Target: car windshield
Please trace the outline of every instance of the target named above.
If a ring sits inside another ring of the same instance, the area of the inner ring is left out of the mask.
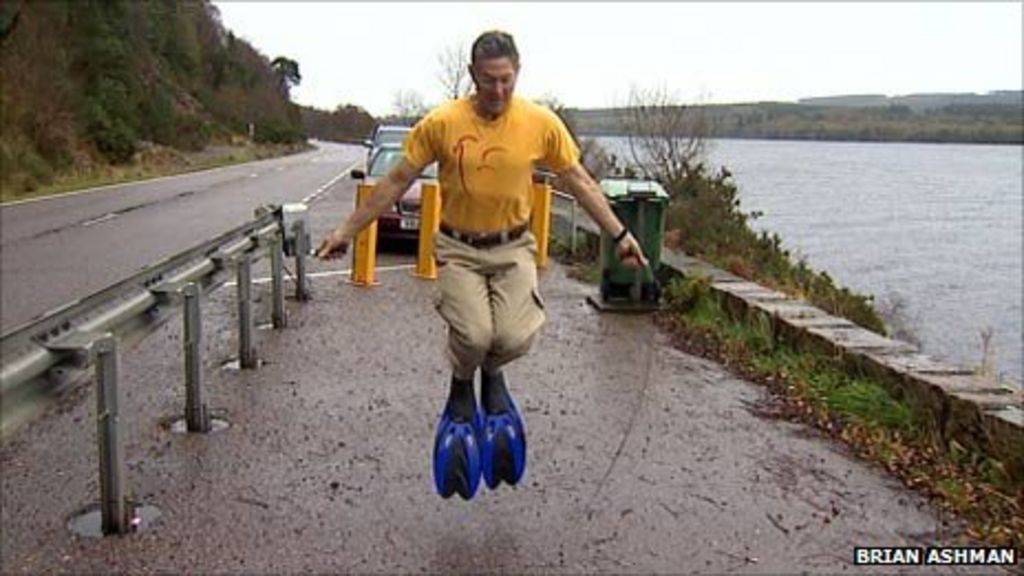
[[[379,150],[370,162],[369,171],[369,176],[376,177],[384,177],[399,161],[403,155],[401,148],[384,148]],[[437,163],[432,163],[425,168],[421,173],[421,177],[433,179],[437,179]]]
[[[385,129],[377,132],[375,139],[375,145],[379,146],[387,144],[401,144],[410,130],[408,129]]]

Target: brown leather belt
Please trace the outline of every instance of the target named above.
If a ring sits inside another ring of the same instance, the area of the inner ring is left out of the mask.
[[[460,242],[476,248],[488,248],[508,243],[518,239],[528,230],[528,225],[524,224],[511,229],[499,232],[487,233],[469,233],[457,231],[446,224],[442,222],[440,225],[440,231],[444,234]]]

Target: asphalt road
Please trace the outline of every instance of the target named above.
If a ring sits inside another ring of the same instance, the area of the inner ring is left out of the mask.
[[[5,333],[44,312],[101,289],[160,259],[180,252],[252,219],[255,207],[269,203],[296,202],[338,186],[342,205],[350,207],[355,186],[347,176],[349,168],[363,160],[366,149],[361,147],[319,142],[317,150],[290,156],[149,181],[97,188],[51,198],[0,206],[0,332]]]
[[[124,537],[81,538],[67,529],[73,517],[98,500],[94,404],[91,387],[82,388],[0,447],[0,553],[4,573],[259,574],[314,573],[375,574],[690,574],[863,574],[894,573],[893,567],[852,566],[854,546],[922,546],[959,543],[960,526],[881,471],[805,427],[758,416],[765,389],[737,379],[715,363],[676,351],[647,317],[600,314],[583,301],[595,288],[569,279],[556,263],[540,277],[549,319],[531,354],[509,366],[509,382],[526,419],[529,448],[526,476],[517,488],[482,489],[473,501],[443,500],[433,492],[430,463],[433,429],[446,392],[445,326],[432,307],[437,287],[398,268],[381,272],[377,288],[356,288],[336,276],[314,276],[312,302],[288,301],[289,323],[285,331],[258,330],[258,371],[222,369],[235,354],[234,293],[228,288],[211,293],[203,309],[205,391],[212,414],[230,421],[229,429],[208,436],[171,434],[166,426],[184,407],[180,323],[171,321],[123,357],[121,420],[130,493],[161,514],[146,531]],[[913,574],[1006,574],[1001,569],[897,566],[898,571]],[[268,319],[268,287],[259,284],[257,321]],[[341,261],[332,263],[335,273],[348,266]]]

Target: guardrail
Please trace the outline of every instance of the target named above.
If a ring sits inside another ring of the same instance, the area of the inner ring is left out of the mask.
[[[5,437],[48,406],[61,390],[86,380],[94,368],[97,403],[96,413],[100,479],[100,517],[103,534],[123,534],[132,530],[136,507],[128,501],[119,424],[118,356],[180,312],[183,319],[183,365],[186,394],[183,419],[187,432],[207,433],[213,428],[203,397],[201,297],[226,283],[234,272],[236,283],[238,311],[238,357],[240,369],[254,369],[258,364],[253,338],[251,265],[266,253],[271,261],[272,323],[276,330],[287,325],[284,303],[283,257],[295,256],[295,299],[302,301],[309,299],[305,260],[310,251],[305,204],[290,204],[257,208],[255,219],[199,245],[158,262],[113,285],[43,315],[0,336],[0,436]],[[576,198],[553,189],[544,180],[534,183],[535,212],[530,226],[538,240],[538,266],[546,266],[553,198],[570,201],[572,248],[575,252]],[[420,245],[416,275],[425,279],[436,279],[432,245],[440,218],[439,190],[436,186],[425,188]],[[358,286],[374,285],[375,225],[358,235],[353,251],[352,282]],[[356,203],[365,201],[373,188],[360,185]]]
[[[578,202],[575,197],[571,195],[552,188],[551,191],[554,198],[569,202],[570,217],[569,224],[570,228],[569,239],[571,253],[575,254],[577,250],[577,236],[576,232],[578,229]]]
[[[237,281],[239,362],[242,369],[256,368],[251,297],[251,264],[265,254],[270,255],[272,278],[272,325],[279,329],[287,325],[284,303],[283,260],[286,254],[296,257],[296,299],[302,301],[309,299],[304,260],[310,251],[304,205],[269,206],[257,209],[255,219],[190,249],[146,267],[130,277],[93,294],[45,314],[0,336],[0,436],[5,437],[52,402],[57,392],[88,377],[90,367],[95,367],[102,523],[103,534],[123,534],[131,530],[131,507],[127,501],[123,469],[123,451],[118,430],[119,413],[117,379],[120,351],[135,344],[182,310],[184,327],[183,350],[186,391],[185,421],[188,432],[209,432],[211,424],[202,398],[201,323],[201,295],[223,285],[234,271]]]

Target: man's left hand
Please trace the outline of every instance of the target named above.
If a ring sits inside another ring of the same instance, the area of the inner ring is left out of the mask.
[[[623,265],[629,268],[637,269],[647,267],[649,263],[645,256],[639,244],[631,233],[627,233],[617,245],[616,250],[618,258]]]

